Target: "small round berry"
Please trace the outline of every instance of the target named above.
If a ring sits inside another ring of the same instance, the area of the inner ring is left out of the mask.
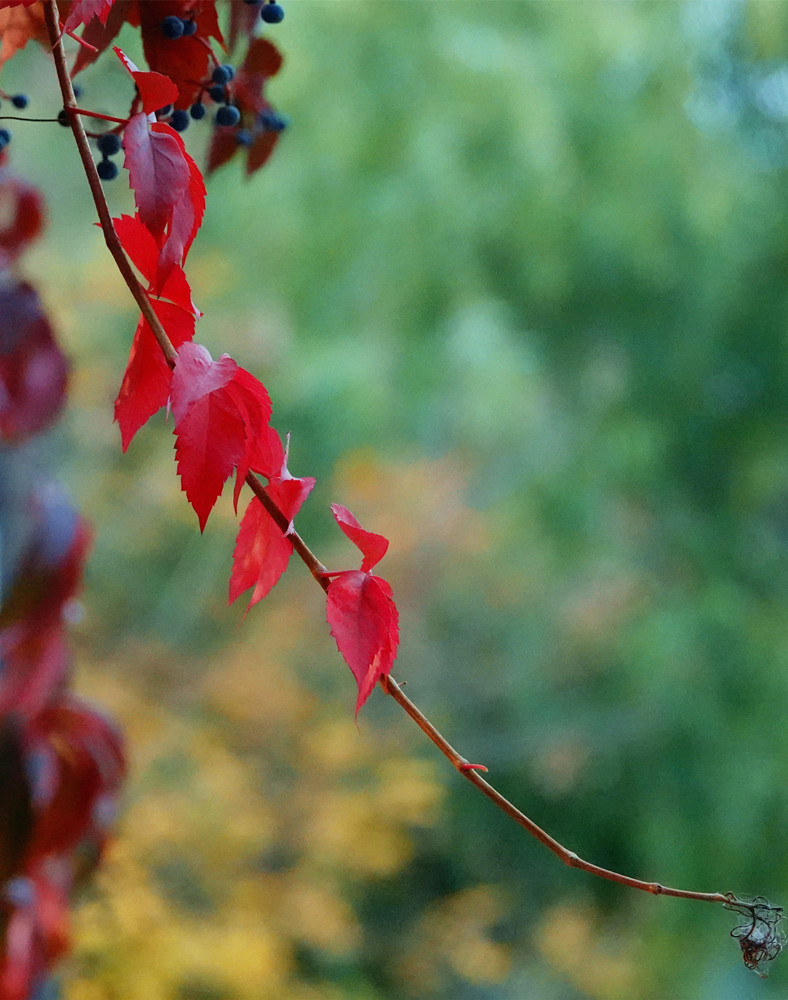
[[[11,134],[9,130],[4,128],[0,128],[0,150],[6,147],[9,143],[11,139]]]
[[[64,108],[58,113],[57,120],[60,125],[64,127],[71,127],[71,122],[68,113]]]
[[[206,109],[204,104],[200,102],[196,102],[188,109],[192,119],[197,120],[201,120],[206,115]]]
[[[172,113],[173,107],[171,103],[156,110],[155,114],[160,118],[167,117]]]
[[[106,157],[115,155],[121,150],[121,140],[119,135],[113,132],[109,132],[99,137],[97,144],[98,150]]]
[[[103,159],[96,165],[97,173],[101,180],[106,181],[110,181],[116,178],[118,173],[118,166],[111,160],[107,159]]]
[[[216,125],[226,127],[232,127],[238,124],[240,120],[240,113],[237,107],[230,105],[226,105],[217,111],[215,118]]]
[[[217,103],[224,103],[226,96],[225,86],[221,85],[213,85],[208,90],[208,94],[211,99],[212,100]]]
[[[14,107],[18,109],[23,109],[27,107],[29,100],[27,96],[23,94],[17,94],[12,97],[11,100]]]
[[[252,130],[243,128],[245,129],[240,129],[236,135],[236,140],[239,145],[249,147],[254,143],[254,135]]]
[[[164,18],[161,24],[161,31],[164,36],[169,39],[177,39],[184,35],[184,24],[183,20],[175,15],[171,15]]]
[[[189,112],[183,109],[176,109],[172,114],[170,120],[170,124],[173,129],[178,132],[182,132],[186,130],[190,123],[190,117]]]
[[[212,75],[213,83],[224,86],[235,77],[235,70],[233,66],[229,64],[221,64],[214,68]]]
[[[280,23],[284,19],[285,13],[281,5],[274,0],[271,0],[263,5],[261,11],[261,18],[265,23],[272,24]]]
[[[183,20],[183,33],[184,37],[189,37],[193,35],[197,32],[198,28],[196,21],[192,20]]]

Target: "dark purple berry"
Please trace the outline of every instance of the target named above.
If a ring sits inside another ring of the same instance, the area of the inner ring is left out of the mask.
[[[273,0],[262,5],[261,14],[261,18],[265,23],[272,24],[280,23],[284,19],[285,13],[281,5]]]
[[[115,155],[121,150],[121,140],[118,134],[109,132],[99,137],[97,144],[98,150],[102,153],[105,158],[111,156]]]
[[[96,166],[97,172],[101,180],[106,181],[110,181],[116,178],[118,173],[118,167],[113,161],[105,158],[100,161]]]
[[[254,141],[254,135],[252,131],[248,129],[240,129],[236,135],[236,140],[239,145],[247,147],[251,146]]]
[[[229,64],[223,64],[218,66],[213,70],[212,79],[214,83],[223,86],[235,77],[235,70],[233,66]]]
[[[60,125],[64,127],[71,127],[71,123],[70,118],[65,108],[58,113],[57,120]]]
[[[27,107],[29,100],[27,96],[23,94],[17,94],[12,97],[11,100],[14,107],[18,109],[23,109]]]
[[[192,20],[183,20],[183,33],[184,37],[189,37],[193,35],[197,32],[198,27],[196,21]]]
[[[216,125],[226,127],[232,127],[238,124],[240,120],[240,113],[237,107],[230,105],[226,105],[217,111],[215,118]]]
[[[217,103],[224,103],[226,96],[225,86],[221,85],[213,85],[208,90],[208,94],[211,99],[212,100]]]
[[[184,33],[184,21],[175,15],[171,15],[164,18],[161,24],[161,31],[164,36],[169,39],[176,39],[181,37]]]
[[[9,130],[4,128],[0,128],[0,150],[6,147],[9,143],[11,139],[11,134]]]
[[[177,109],[172,114],[170,120],[170,124],[173,129],[178,132],[183,132],[188,128],[191,119],[188,111],[181,109]]]
[[[201,120],[206,115],[206,109],[204,104],[200,102],[196,102],[191,105],[189,112],[193,120]]]

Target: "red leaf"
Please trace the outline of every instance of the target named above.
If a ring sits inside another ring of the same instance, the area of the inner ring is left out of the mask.
[[[18,442],[44,429],[57,417],[64,402],[67,378],[67,362],[55,341],[53,332],[36,293],[29,284],[9,282],[0,288],[0,440]]]
[[[327,619],[339,650],[356,678],[358,689],[356,715],[368,697],[380,677],[388,674],[395,658],[398,642],[398,613],[387,581],[360,570],[340,572],[330,583],[327,596]]]
[[[140,71],[121,49],[115,46],[114,51],[134,80],[137,87],[142,104],[142,109],[145,114],[150,114],[176,101],[178,96],[178,88],[168,77],[159,72]]]
[[[186,151],[182,138],[166,124],[161,123],[153,126],[153,131],[157,132],[165,130],[176,138],[189,171],[188,184],[178,201],[173,205],[171,221],[168,228],[167,237],[160,254],[156,284],[162,288],[174,269],[184,262],[204,216],[206,197],[206,190],[203,178],[195,162]]]
[[[172,372],[147,321],[141,317],[133,340],[128,363],[115,404],[114,413],[120,428],[123,450],[126,451],[135,434],[143,424],[167,402],[172,381]],[[176,349],[194,337],[195,319],[194,314],[168,301],[152,300],[151,305]]]
[[[246,510],[239,529],[233,556],[233,566],[229,587],[229,603],[234,601],[245,591],[254,586],[247,610],[267,595],[285,571],[292,551],[292,544],[269,515],[257,497],[253,497]]]
[[[332,504],[331,508],[338,525],[345,534],[360,550],[364,557],[361,567],[362,572],[368,572],[382,559],[388,548],[389,542],[385,537],[365,530],[360,525],[352,513],[340,504]]]
[[[42,199],[36,188],[16,178],[10,176],[3,170],[0,174],[0,219],[4,221],[0,228],[0,269],[4,268],[18,257],[28,244],[34,240],[42,229],[44,220],[44,208]]]
[[[70,12],[63,27],[66,32],[73,31],[83,24],[87,24],[97,17],[102,25],[107,22],[114,0],[73,0]]]
[[[161,246],[165,231],[172,219],[173,211],[187,195],[192,180],[189,164],[184,154],[183,143],[177,133],[167,125],[159,123],[149,128],[147,117],[143,112],[131,117],[124,131],[123,146],[125,153],[124,165],[129,172],[130,182],[141,221]]]
[[[86,25],[80,38],[94,48],[80,47],[71,75],[74,77],[87,66],[92,64],[109,46],[125,22],[134,27],[139,27],[139,17],[138,0],[115,0],[114,4],[110,9],[105,23],[96,17]]]
[[[175,420],[176,456],[183,489],[196,513],[202,530],[226,480],[245,455],[247,432],[245,419],[235,399],[228,389],[238,370],[236,363],[225,354],[215,363],[206,348],[188,342],[181,347],[172,380],[171,403]]]
[[[158,71],[168,76],[178,88],[179,95],[175,103],[177,108],[187,108],[195,100],[200,88],[200,82],[208,76],[212,50],[208,39],[213,36],[223,45],[223,41],[217,18],[214,0],[158,0],[154,4],[146,0],[139,5],[143,47],[145,58],[151,70]],[[195,20],[197,27],[195,34],[174,39],[166,38],[161,30],[162,19],[171,15]]]
[[[157,280],[160,251],[152,235],[137,216],[124,215],[113,220],[113,225],[124,250],[148,284],[148,291],[153,293]],[[175,264],[158,292],[158,297],[168,300],[193,314],[198,318],[201,314],[193,302],[189,285],[182,267]]]

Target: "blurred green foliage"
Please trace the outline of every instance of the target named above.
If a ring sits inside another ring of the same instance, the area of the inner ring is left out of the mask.
[[[207,218],[191,256],[190,277],[204,315],[198,337],[216,354],[227,351],[269,385],[277,428],[291,432],[292,472],[319,478],[298,525],[326,563],[341,569],[357,560],[333,527],[327,505],[337,499],[393,543],[381,570],[399,597],[404,637],[395,676],[468,758],[486,763],[497,786],[563,842],[591,861],[671,885],[788,898],[788,864],[780,848],[788,818],[785,707],[788,702],[788,201],[788,5],[730,0],[654,3],[292,0],[275,37],[287,60],[269,95],[292,123],[270,165],[248,184],[235,163],[210,179]],[[68,1000],[454,999],[459,1000],[721,1000],[786,995],[788,965],[763,985],[740,965],[728,913],[702,904],[644,896],[565,869],[456,776],[379,693],[353,725],[353,683],[328,637],[320,592],[298,567],[245,621],[223,602],[236,521],[225,497],[202,538],[174,480],[169,432],[158,417],[122,457],[110,412],[136,316],[99,238],[69,135],[21,122],[14,132],[14,165],[49,192],[51,236],[29,267],[59,318],[74,364],[71,413],[58,440],[72,487],[98,530],[77,639],[83,688],[123,717],[135,765],[118,841],[93,896],[76,915],[76,952],[65,978]],[[57,105],[44,55],[28,51],[7,67],[6,89],[36,73],[35,108]],[[85,74],[83,103],[103,109],[126,99],[124,73],[111,65]],[[106,188],[114,212],[128,210],[130,198],[120,182]],[[207,129],[193,124],[187,138],[198,149]]]

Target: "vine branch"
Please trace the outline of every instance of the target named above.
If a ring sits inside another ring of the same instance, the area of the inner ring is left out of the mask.
[[[471,764],[455,750],[424,714],[404,693],[401,686],[390,675],[379,678],[382,690],[394,699],[453,766],[500,809],[558,857],[565,865],[614,882],[655,895],[663,895],[722,904],[739,912],[756,904],[740,900],[731,893],[703,892],[673,888],[654,882],[637,879],[596,865],[583,859],[560,843],[509,801],[478,773],[479,765]],[[44,0],[44,10],[64,106],[94,201],[105,241],[129,290],[149,325],[170,367],[175,367],[177,352],[158,318],[117,237],[73,92],[60,30],[57,0]],[[326,569],[297,532],[291,529],[290,522],[268,494],[264,485],[256,475],[249,473],[246,482],[279,528],[288,535],[295,551],[324,591],[328,591],[329,579]],[[747,928],[747,935],[738,935],[743,949],[754,946],[750,939],[755,932]],[[770,909],[782,915],[782,909],[775,907]],[[753,916],[753,929],[757,925]]]

